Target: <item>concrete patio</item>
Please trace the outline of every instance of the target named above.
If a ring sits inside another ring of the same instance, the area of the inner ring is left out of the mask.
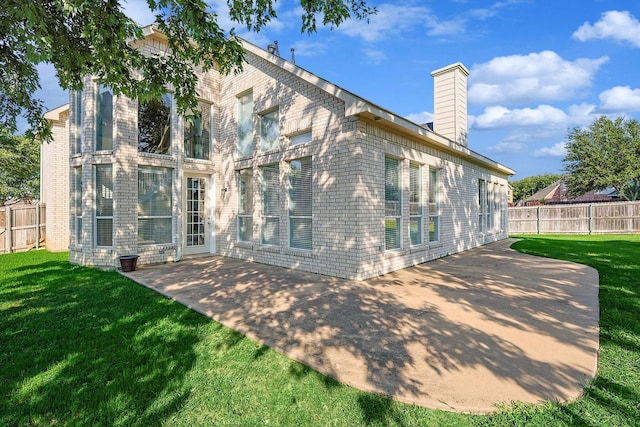
[[[566,401],[580,397],[584,384],[596,374],[599,341],[598,272],[590,267],[566,262],[524,255],[508,248],[515,240],[509,239],[365,281],[350,281],[218,256],[196,257],[174,263],[144,267],[126,276],[346,384],[398,400],[431,408],[478,413],[494,411],[496,404],[514,401],[537,402],[546,399]]]

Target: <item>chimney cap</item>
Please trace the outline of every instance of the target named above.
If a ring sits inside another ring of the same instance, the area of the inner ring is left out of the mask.
[[[461,71],[467,76],[469,75],[469,71],[461,62],[457,62],[452,64],[451,64],[431,72],[431,76],[434,77],[448,72],[453,71],[457,68]]]

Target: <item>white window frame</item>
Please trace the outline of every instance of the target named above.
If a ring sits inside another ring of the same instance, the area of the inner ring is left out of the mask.
[[[74,237],[76,246],[80,246],[82,243],[82,220],[83,216],[82,201],[82,167],[78,166],[73,168],[74,176],[74,192],[73,196],[74,212]]]
[[[424,221],[423,190],[423,165],[413,162],[409,162],[409,233],[411,246],[418,246],[424,244]],[[412,233],[412,226],[416,221],[418,225],[418,230],[414,233]],[[418,236],[418,241],[414,241],[414,236]],[[416,182],[413,181],[417,178]]]
[[[254,125],[253,121],[254,115],[253,108],[254,110],[253,91],[247,91],[237,97],[237,138],[236,153],[240,158],[251,157],[254,151]],[[249,110],[249,117],[243,117],[243,111]],[[246,151],[241,150],[245,146],[242,144],[246,144]],[[250,101],[244,102],[242,101],[250,98]],[[243,108],[246,104],[247,108]]]
[[[237,171],[238,187],[238,207],[237,230],[237,240],[243,242],[252,242],[254,237],[253,234],[253,187],[254,177],[253,170],[249,168],[243,169]],[[241,235],[242,223],[245,227],[245,238]],[[243,174],[248,177],[248,183],[243,181]],[[246,226],[248,222],[249,227]]]
[[[113,185],[113,164],[96,164],[94,167],[94,180],[95,186],[94,211],[93,225],[94,227],[94,246],[97,248],[113,248],[113,236],[114,232],[113,225],[113,200],[114,196]],[[103,221],[107,221],[111,220],[111,244],[109,245],[99,244],[98,239],[98,222]],[[111,188],[98,188],[98,178],[97,180],[98,170],[102,168],[109,168],[111,172]],[[106,198],[107,200],[111,199],[111,215],[99,215],[97,209],[97,200],[99,196],[104,194],[111,196]]]
[[[196,124],[183,119],[183,133],[182,137],[183,143],[183,147],[185,158],[201,160],[212,160],[212,146],[214,122],[213,113],[213,104],[203,101],[198,101],[198,109],[200,113],[200,119],[202,128],[199,136],[201,139],[202,148],[206,150],[206,156],[203,151],[203,157],[191,156],[190,154],[196,151],[196,146],[190,137],[192,135],[191,130]],[[206,141],[203,134],[207,132]],[[208,120],[205,119],[205,111],[208,118]]]
[[[94,105],[94,151],[112,151],[114,144],[115,107],[115,97],[112,90],[106,86],[97,83],[95,84]],[[112,97],[110,106],[111,112],[111,146],[106,148],[102,146],[102,140],[99,149],[98,147],[98,130],[103,129],[99,122],[103,115],[97,113],[102,112],[99,106],[100,102],[100,93],[103,88],[108,89]]]
[[[262,184],[261,187],[261,203],[262,207],[261,212],[260,241],[261,245],[275,246],[279,246],[281,233],[280,226],[280,168],[278,163],[267,165],[261,167]],[[265,236],[266,226],[268,222],[274,223],[277,227],[277,231],[275,235],[274,241],[269,241]],[[275,197],[275,207],[274,212],[266,212],[267,208],[267,204],[266,191],[270,189],[274,192],[273,197]],[[267,170],[275,170],[275,183],[268,182],[265,176]]]
[[[174,176],[174,170],[171,168],[151,166],[138,166],[138,185],[140,185],[140,172],[145,170],[150,171],[161,171],[170,175],[170,181],[168,184],[168,190],[171,204],[168,215],[140,215],[139,212],[137,216],[138,232],[137,240],[139,245],[144,246],[165,245],[174,243],[174,221],[174,204],[173,189],[175,177]],[[164,242],[160,241],[152,242],[140,242],[140,220],[156,220],[159,219],[170,219],[170,235],[169,240]],[[140,204],[140,191],[138,191],[138,205]],[[138,207],[138,212],[142,210]]]
[[[74,143],[74,147],[73,154],[80,154],[82,151],[83,117],[83,106],[82,104],[83,94],[82,90],[75,90],[73,95],[74,95],[73,127],[74,137],[73,139]]]
[[[428,239],[429,243],[439,243],[441,236],[441,231],[440,192],[441,169],[433,167],[429,167],[429,201],[428,199],[429,206],[429,237]],[[431,231],[431,224],[433,224],[433,238]]]
[[[171,93],[164,93],[160,98],[155,101],[159,101],[169,108],[169,123],[167,148],[167,152],[148,151],[144,149],[141,149],[140,142],[140,107],[142,103],[140,100],[138,103],[137,121],[138,147],[138,153],[148,153],[157,155],[168,156],[172,156],[173,146],[174,113],[173,115],[174,108],[173,106],[174,102],[173,97]]]
[[[260,150],[263,152],[269,152],[278,151],[280,147],[280,120],[279,107],[274,108],[263,112],[260,116]],[[269,132],[271,128],[267,125],[271,123],[275,124],[277,131],[277,135],[274,137],[270,137]],[[273,117],[275,114],[275,120]]]
[[[302,158],[293,160],[289,162],[290,171],[289,178],[289,208],[288,212],[289,216],[289,247],[298,250],[313,250],[313,166],[312,157],[304,157]],[[308,222],[310,237],[306,246],[300,245],[296,246],[294,236],[295,230],[294,223],[304,221]],[[308,173],[303,177],[309,180],[308,183],[303,183],[302,191],[298,191],[294,186],[294,162],[300,162],[300,172],[303,174]],[[304,202],[304,200],[300,201],[294,200],[295,194],[304,194],[308,199],[308,212],[301,212],[295,208],[297,202]],[[305,170],[305,165],[309,168]]]
[[[386,251],[398,250],[402,249],[403,235],[402,231],[403,227],[403,222],[402,213],[403,209],[402,186],[402,160],[389,156],[385,156],[384,171],[384,190],[385,196],[384,201],[385,205],[384,220],[384,226],[385,248]],[[387,180],[389,171],[387,169],[390,163],[395,163],[397,172],[394,179],[397,185],[394,192],[388,191],[390,187]],[[398,234],[395,235],[396,245],[389,239],[388,224],[395,222],[396,232]],[[389,197],[397,195],[398,200],[393,200]]]
[[[478,179],[478,224],[479,232],[483,233],[486,231],[487,199],[487,181],[483,179]]]

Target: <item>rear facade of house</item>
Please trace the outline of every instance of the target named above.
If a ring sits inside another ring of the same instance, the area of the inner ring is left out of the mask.
[[[458,63],[433,72],[435,98],[434,125],[417,125],[326,81],[273,54],[245,42],[246,63],[241,74],[225,76],[214,70],[201,75],[198,86],[200,119],[188,121],[177,115],[170,92],[159,101],[145,102],[114,95],[110,89],[87,77],[84,90],[71,93],[68,111],[49,118],[59,128],[54,145],[70,153],[62,172],[49,175],[69,186],[68,197],[51,197],[46,206],[62,203],[69,207],[68,215],[48,219],[48,229],[67,227],[71,263],[112,268],[119,266],[118,256],[139,254],[139,265],[176,261],[195,254],[214,254],[351,279],[364,279],[434,259],[507,237],[507,176],[515,172],[470,150],[467,145],[466,86],[468,70]],[[166,48],[163,36],[147,26],[147,38],[136,45],[149,54]],[[61,170],[60,162],[43,159],[44,167]]]

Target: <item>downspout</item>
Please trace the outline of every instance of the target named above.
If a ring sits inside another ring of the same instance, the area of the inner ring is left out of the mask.
[[[182,202],[183,194],[182,190],[183,172],[183,145],[175,142],[180,140],[175,135],[182,135],[182,121],[176,113],[175,104],[176,103],[172,102],[172,115],[177,119],[173,121],[174,125],[173,133],[174,139],[173,145],[176,151],[176,164],[174,186],[176,205],[174,208],[176,220],[176,233],[175,237],[176,247],[176,254],[174,262],[180,261],[183,255],[182,244],[182,227],[183,221]]]

